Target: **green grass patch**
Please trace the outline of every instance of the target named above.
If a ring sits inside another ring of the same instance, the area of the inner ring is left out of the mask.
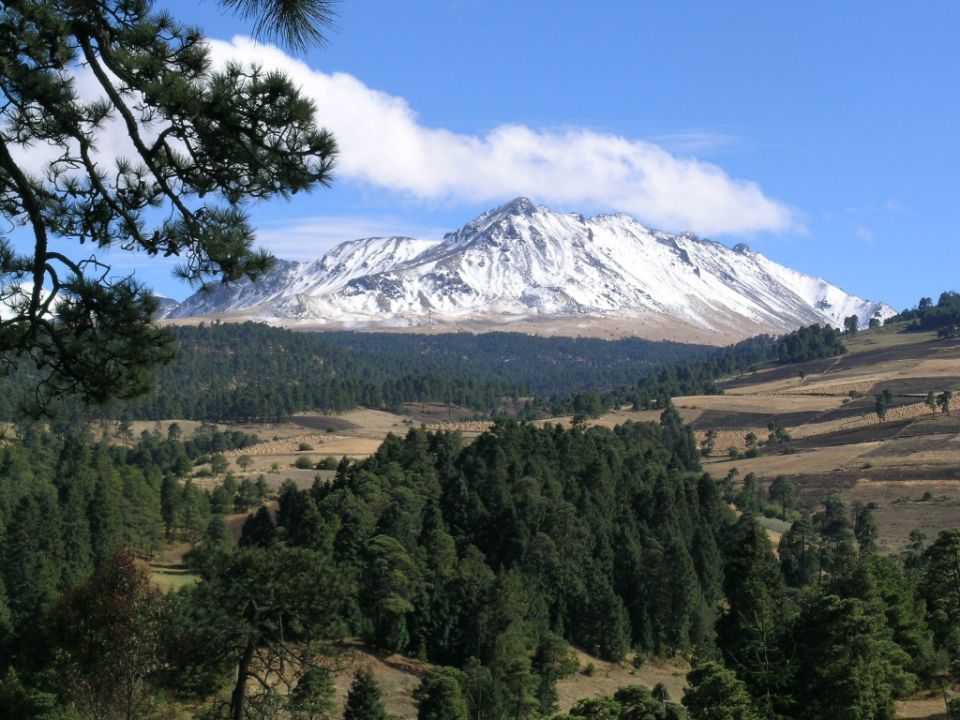
[[[199,580],[199,576],[182,566],[151,566],[150,575],[152,581],[165,592],[173,592],[194,584]]]
[[[756,519],[759,525],[765,528],[781,534],[785,533],[791,528],[792,523],[788,521],[784,521],[777,518],[768,518],[762,515],[757,515]]]

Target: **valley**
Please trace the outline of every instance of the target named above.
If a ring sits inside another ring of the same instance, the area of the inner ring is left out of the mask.
[[[899,555],[910,550],[910,533],[918,529],[929,538],[960,523],[960,407],[953,401],[949,413],[931,411],[924,401],[929,391],[960,390],[960,344],[928,333],[887,326],[846,339],[847,354],[834,358],[766,368],[719,380],[723,394],[679,396],[672,399],[679,415],[695,429],[698,446],[713,445],[702,459],[703,469],[715,478],[733,477],[736,485],[750,472],[756,475],[765,494],[774,478],[782,475],[797,484],[799,510],[818,512],[831,495],[839,495],[850,510],[869,505],[874,508],[879,552]],[[264,474],[275,493],[289,480],[302,489],[333,480],[333,469],[297,468],[300,457],[316,464],[326,458],[359,460],[373,454],[390,435],[403,436],[413,428],[460,433],[468,443],[492,427],[490,422],[473,419],[471,410],[435,403],[409,403],[399,413],[365,409],[330,415],[303,412],[284,423],[238,424],[235,429],[259,435],[260,443],[224,453],[238,479]],[[578,650],[579,670],[557,684],[559,710],[569,710],[577,701],[639,682],[650,688],[662,681],[674,697],[681,697],[689,665],[681,658],[645,660],[635,667],[630,661],[608,662]],[[338,652],[347,671],[337,677],[337,698],[343,703],[354,667],[372,667],[390,712],[409,717],[416,711],[410,695],[431,665],[401,654],[381,654],[355,639],[340,644]],[[899,718],[943,718],[943,696],[926,692],[898,703]],[[626,423],[659,422],[661,409],[635,410],[625,407],[587,420],[585,425],[609,428]],[[153,564],[154,576],[167,588],[178,588],[191,581],[174,557]],[[747,458],[747,432],[764,438],[772,425],[784,428],[790,440],[762,444]],[[760,519],[775,547],[791,525],[772,516]],[[886,419],[878,421],[873,397],[887,387],[895,391]],[[137,421],[133,431],[168,431],[169,422]],[[537,426],[571,425],[570,415],[536,420]],[[237,538],[247,516],[241,513],[228,519]],[[212,490],[220,480],[214,477],[199,477],[193,481]],[[253,460],[243,468],[236,460],[243,455]],[[185,430],[197,426],[182,420]]]
[[[836,491],[851,505],[875,502],[884,551],[902,551],[910,531],[918,528],[932,538],[939,530],[960,525],[960,342],[939,340],[933,332],[903,332],[901,328],[890,327],[862,332],[846,342],[849,352],[841,357],[769,368],[719,381],[724,394],[673,397],[673,402],[684,421],[690,423],[702,448],[711,437],[712,451],[703,458],[703,469],[719,479],[735,468],[740,478],[752,471],[766,484],[780,474],[796,480],[802,504],[813,511]],[[401,414],[361,409],[335,415],[300,414],[287,423],[238,425],[241,430],[258,434],[265,441],[250,448],[227,453],[229,458],[245,454],[254,458],[249,474],[267,473],[274,487],[288,477],[304,488],[314,481],[315,472],[292,467],[297,457],[358,459],[372,454],[388,434],[402,435],[413,427],[459,432],[469,441],[491,426],[489,421],[474,420],[472,410],[435,403],[409,403]],[[659,422],[660,410],[632,410],[626,407],[587,420],[587,424],[611,427],[627,422]],[[792,440],[760,448],[755,457],[745,457],[747,433],[766,439],[769,423],[780,423]],[[950,415],[931,411],[924,401],[928,391],[954,390]],[[874,412],[874,395],[889,387],[895,398],[883,423]],[[570,415],[536,420],[539,425],[571,423]],[[138,430],[153,428],[155,423],[144,421],[134,424]],[[297,452],[300,442],[312,449]],[[731,460],[730,449],[735,447],[738,457]],[[268,474],[275,463],[280,469]]]

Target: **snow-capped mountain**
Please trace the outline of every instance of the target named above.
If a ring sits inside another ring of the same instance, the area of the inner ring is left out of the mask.
[[[306,262],[278,260],[272,270],[254,282],[247,280],[216,286],[209,290],[198,292],[176,307],[167,311],[164,316],[172,318],[212,315],[254,309],[266,317],[299,317],[297,306],[299,298],[331,294],[356,278],[379,274],[405,261],[415,257],[437,243],[406,237],[377,237],[349,241],[338,245],[318,260]]]
[[[642,328],[684,327],[722,339],[765,332],[780,332],[816,322],[841,326],[843,318],[856,313],[864,327],[874,315],[885,318],[895,313],[888,305],[851,296],[827,281],[784,267],[741,244],[733,248],[689,234],[674,235],[647,228],[625,214],[590,217],[553,211],[521,197],[482,215],[437,243],[407,238],[371,238],[342,244],[317,261],[302,263],[282,261],[256,284],[245,280],[193,296],[169,313],[170,318],[217,315],[342,327],[457,325],[464,322],[582,318],[635,322],[637,334],[645,334]]]

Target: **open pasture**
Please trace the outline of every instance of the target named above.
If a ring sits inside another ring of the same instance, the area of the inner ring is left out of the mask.
[[[882,548],[893,552],[903,547],[911,530],[917,528],[931,537],[943,528],[960,526],[960,396],[960,342],[939,340],[931,333],[895,332],[885,328],[863,333],[847,341],[849,352],[841,357],[765,369],[721,382],[725,395],[674,398],[675,405],[695,429],[700,444],[713,438],[713,454],[704,460],[704,469],[721,478],[735,466],[741,477],[752,471],[766,483],[780,474],[797,480],[802,504],[815,511],[832,492],[839,492],[849,505],[876,502]],[[752,432],[763,442],[768,436],[767,422],[781,423],[792,439],[786,443],[760,447],[755,457],[743,457],[747,433]],[[955,395],[949,415],[932,411],[923,403],[930,390],[937,394],[950,389]],[[882,423],[876,415],[874,395],[888,389],[895,396]],[[731,460],[729,448],[736,448],[740,457]]]

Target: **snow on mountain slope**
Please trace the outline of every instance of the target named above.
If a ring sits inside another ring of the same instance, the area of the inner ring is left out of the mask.
[[[167,313],[166,317],[179,318],[239,311],[256,308],[270,316],[289,316],[298,314],[298,298],[303,295],[333,292],[355,278],[384,271],[397,263],[416,256],[436,243],[432,241],[403,237],[377,237],[350,241],[337,246],[318,260],[306,262],[278,260],[273,269],[254,282],[247,279],[198,292]]]
[[[171,316],[209,315],[241,312],[256,318],[365,326],[414,326],[443,325],[476,319],[568,317],[633,318],[652,325],[686,327],[723,337],[765,332],[780,332],[816,322],[839,326],[847,315],[856,313],[864,326],[876,312],[882,319],[894,313],[890,306],[853,297],[830,283],[779,265],[743,245],[733,248],[689,234],[674,235],[652,230],[623,214],[593,217],[561,213],[520,198],[482,215],[436,244],[405,238],[375,238],[344,243],[314,263],[281,263],[258,283],[236,283],[187,300]]]

